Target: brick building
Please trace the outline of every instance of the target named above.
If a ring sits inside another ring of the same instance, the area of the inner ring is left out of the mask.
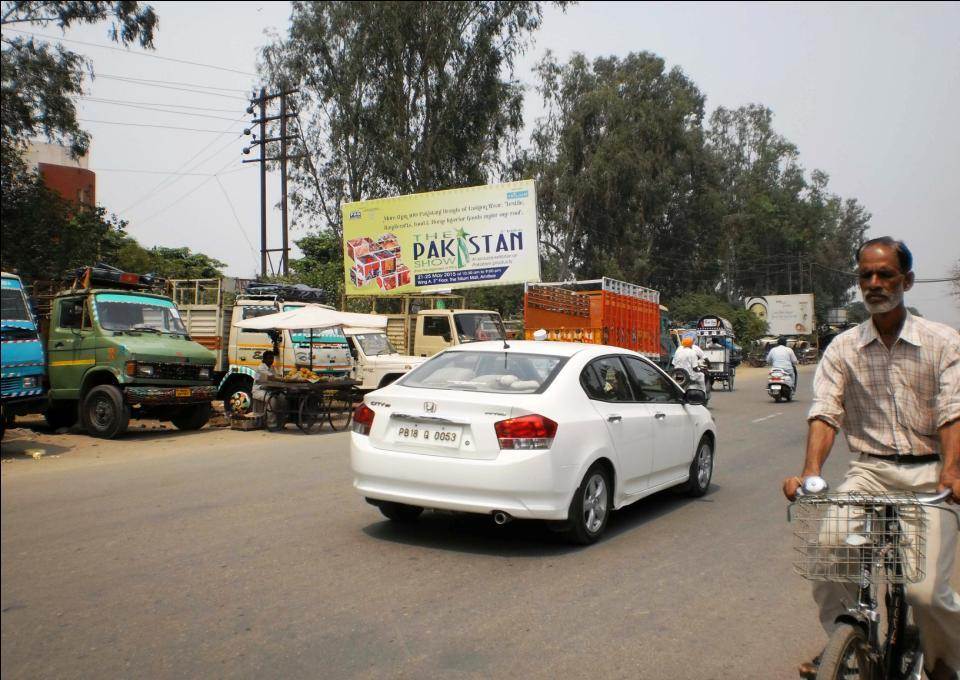
[[[38,171],[47,187],[55,191],[67,200],[90,207],[96,206],[96,174],[88,169],[89,153],[78,159],[71,158],[68,148],[54,144],[35,142],[29,145],[25,155],[25,159],[29,168]]]

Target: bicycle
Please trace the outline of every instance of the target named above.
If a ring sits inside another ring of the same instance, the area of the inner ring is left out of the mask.
[[[924,508],[953,512],[939,504],[951,495],[949,490],[936,494],[918,494],[907,492],[868,494],[859,492],[827,493],[827,484],[821,477],[807,477],[795,502],[788,507],[788,520],[794,524],[795,571],[808,580],[855,584],[858,588],[857,603],[837,619],[837,627],[831,635],[820,659],[816,680],[920,680],[923,673],[923,657],[917,627],[911,623],[910,608],[905,596],[905,585],[923,580],[927,521]],[[960,517],[956,517],[960,530]]]

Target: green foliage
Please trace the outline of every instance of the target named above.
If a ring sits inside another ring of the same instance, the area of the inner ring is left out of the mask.
[[[748,346],[768,333],[768,323],[744,308],[736,308],[718,296],[704,293],[693,293],[672,298],[667,305],[671,321],[687,325],[693,324],[705,315],[715,315],[727,319],[733,325],[737,338],[737,343],[744,347]]]
[[[488,286],[464,289],[455,292],[464,295],[466,308],[485,309],[499,312],[504,319],[522,319],[523,313],[523,294],[524,288],[522,284],[501,286]]]
[[[853,199],[844,200],[827,191],[828,175],[814,170],[807,179],[796,147],[774,130],[772,111],[756,104],[733,110],[718,108],[704,127],[702,93],[678,68],[667,70],[662,59],[648,52],[588,61],[578,53],[562,66],[549,55],[538,65],[539,89],[548,113],[537,123],[521,168],[537,180],[544,274],[549,278],[592,278],[603,274],[659,289],[667,298],[686,292],[719,293],[732,304],[750,295],[815,292],[818,316],[848,301],[855,250],[861,242],[871,216]]]
[[[611,277],[650,285],[671,295],[690,286],[678,265],[696,270],[701,275],[710,273],[718,235],[702,228],[716,199],[712,188],[710,158],[705,152],[702,126],[704,96],[680,68],[667,69],[662,58],[646,52],[589,61],[578,53],[561,66],[550,53],[538,64],[539,88],[548,112],[533,131],[531,151],[524,156],[521,173],[537,177],[538,206],[545,273],[552,279]]]
[[[341,236],[341,202],[487,183],[503,169],[506,153],[515,143],[522,124],[522,85],[505,77],[542,19],[540,2],[293,2],[290,34],[264,49],[262,71],[275,87],[296,87],[295,108],[300,112],[301,140],[293,151],[304,155],[293,163],[294,205],[300,222]]]
[[[344,285],[343,253],[339,238],[329,231],[297,239],[296,244],[303,253],[303,257],[291,260],[291,269],[295,275],[294,281],[327,291],[327,301],[337,307],[343,294]]]
[[[165,278],[176,279],[218,278],[223,276],[223,270],[227,264],[201,253],[192,253],[188,247],[172,248],[158,246],[147,249],[139,245],[134,239],[126,237],[118,250],[116,259],[109,263],[126,271],[155,273]]]
[[[0,239],[3,243],[0,260],[5,271],[13,270],[28,279],[57,280],[69,269],[97,261],[115,259],[124,239],[126,222],[107,215],[105,209],[80,207],[66,201],[57,193],[47,188],[36,174],[27,172],[13,155],[14,162],[3,166],[2,216],[0,226]]]
[[[22,148],[28,139],[41,134],[51,140],[69,147],[75,156],[83,155],[89,144],[89,135],[81,129],[76,118],[76,109],[72,97],[82,94],[85,68],[93,75],[91,64],[81,55],[66,49],[62,45],[52,46],[42,39],[5,32],[2,37],[2,140],[4,147]],[[124,0],[115,2],[93,1],[72,1],[68,2],[34,1],[3,2],[1,23],[4,29],[23,30],[53,26],[63,30],[75,25],[110,22],[109,35],[112,40],[124,45],[139,43],[141,47],[152,47],[158,19],[151,6],[142,6],[139,2]]]

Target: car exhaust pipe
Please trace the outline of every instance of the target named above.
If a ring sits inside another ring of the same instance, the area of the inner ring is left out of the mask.
[[[498,525],[504,525],[508,523],[513,519],[508,513],[501,511],[494,511],[493,516],[494,522]]]

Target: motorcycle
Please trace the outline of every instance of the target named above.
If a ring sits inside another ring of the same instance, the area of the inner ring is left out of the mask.
[[[767,390],[768,394],[778,403],[785,399],[788,402],[792,401],[794,389],[794,382],[792,372],[778,368],[774,368],[769,371]]]
[[[680,367],[673,367],[672,376],[679,386],[685,390],[689,387],[698,387],[700,383],[686,368]],[[709,373],[709,364],[705,360],[700,362],[695,371],[701,375],[702,377],[706,399],[703,405],[708,405],[710,399],[712,383]]]

